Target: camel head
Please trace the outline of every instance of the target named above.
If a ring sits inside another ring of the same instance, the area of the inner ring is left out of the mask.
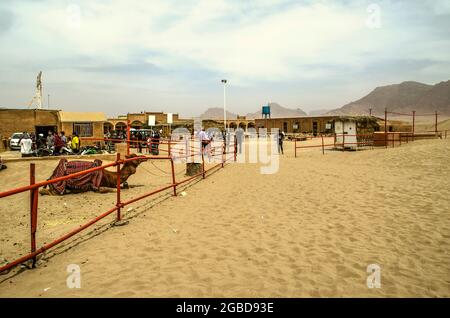
[[[142,158],[138,158],[135,160],[127,161],[124,165],[122,169],[124,171],[128,172],[129,174],[133,174],[135,173],[138,166],[143,162],[147,160],[147,159]],[[139,157],[139,156],[135,154],[131,154],[125,156],[126,159],[130,159],[132,158]]]

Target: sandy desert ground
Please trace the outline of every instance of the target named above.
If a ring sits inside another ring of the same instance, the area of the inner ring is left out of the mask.
[[[278,173],[264,175],[260,173],[261,164],[230,164],[208,177],[185,188],[186,196],[172,197],[170,191],[156,198],[137,202],[124,213],[130,224],[112,227],[113,215],[58,247],[48,251],[40,261],[38,268],[31,270],[17,268],[5,275],[0,275],[0,297],[331,297],[450,297],[450,139],[423,140],[393,148],[350,152],[328,151],[323,155],[319,149],[302,150],[294,159],[292,142],[285,142],[285,154],[281,156]],[[38,244],[44,244],[115,205],[115,193],[103,194],[89,193],[59,197],[40,197]],[[28,251],[29,194],[23,194],[0,200],[0,262],[13,259]],[[123,192],[124,198],[130,198],[151,188],[170,182],[165,162],[147,163],[138,168],[138,173],[130,178],[129,183],[135,187]],[[28,163],[16,162],[0,173],[0,191],[28,183]],[[368,264],[378,264],[381,268],[381,289],[369,289],[366,284]],[[81,289],[69,289],[66,284],[68,264],[78,264],[81,269]],[[51,161],[38,161],[37,166],[37,180],[47,179],[56,163]],[[180,179],[184,168],[180,165],[176,169]]]

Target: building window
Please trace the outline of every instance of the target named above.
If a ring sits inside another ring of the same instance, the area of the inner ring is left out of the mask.
[[[74,123],[73,126],[73,131],[76,132],[79,137],[93,137],[93,123]]]

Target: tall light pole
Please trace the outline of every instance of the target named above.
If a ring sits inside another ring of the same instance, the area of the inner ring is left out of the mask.
[[[224,127],[225,133],[227,128],[226,119],[226,85],[227,81],[226,79],[222,79],[221,81],[223,84],[223,95],[224,103],[223,101],[224,107]]]
[[[50,109],[50,94],[48,94],[48,109]]]

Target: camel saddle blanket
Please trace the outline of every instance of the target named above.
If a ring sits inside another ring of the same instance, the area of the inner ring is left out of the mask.
[[[48,185],[50,188],[59,194],[64,194],[66,188],[72,190],[82,190],[80,191],[98,190],[103,176],[103,170],[98,170],[85,174]],[[79,172],[96,167],[102,166],[102,161],[97,159],[93,162],[81,161],[72,161],[68,162],[67,159],[61,159],[58,165],[55,169],[52,175],[48,180],[51,180]]]

